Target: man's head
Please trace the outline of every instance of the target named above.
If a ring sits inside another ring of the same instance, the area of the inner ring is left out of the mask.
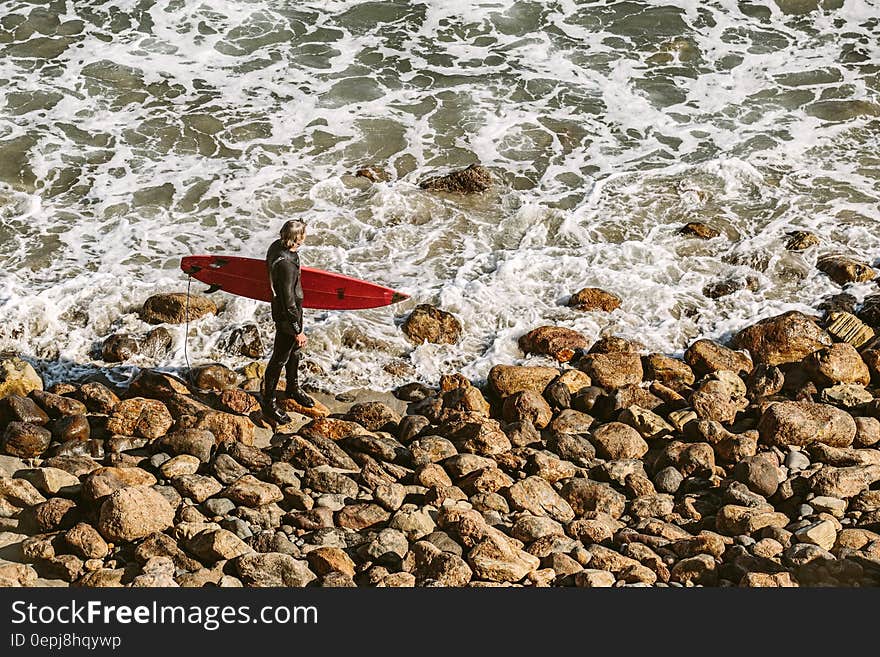
[[[280,238],[283,245],[290,250],[295,250],[299,248],[305,239],[306,226],[302,221],[296,220],[288,220],[282,227],[280,233]]]

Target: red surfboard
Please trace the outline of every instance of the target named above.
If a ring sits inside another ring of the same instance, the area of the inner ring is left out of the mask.
[[[304,295],[303,306],[308,308],[333,310],[374,308],[391,304],[407,299],[407,295],[386,287],[350,277],[307,267],[301,267],[301,282]],[[187,274],[198,280],[211,286],[210,292],[218,290],[261,301],[270,302],[272,295],[265,260],[232,256],[196,255],[183,257],[180,267]]]

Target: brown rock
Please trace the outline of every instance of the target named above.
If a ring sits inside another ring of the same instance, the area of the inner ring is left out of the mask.
[[[88,524],[80,522],[75,525],[65,533],[64,537],[67,543],[76,554],[84,559],[104,559],[109,553],[109,548],[106,542],[100,534],[95,528]]]
[[[710,340],[703,339],[695,342],[687,349],[684,355],[685,362],[690,365],[696,375],[701,377],[718,370],[729,370],[739,374],[751,372],[753,366],[751,360],[747,354],[729,349]]]
[[[783,314],[765,319],[742,330],[734,336],[733,343],[738,348],[748,350],[755,362],[773,365],[796,362],[816,351],[832,344],[831,337],[809,317],[796,311],[791,311]]]
[[[274,484],[262,481],[251,475],[244,475],[238,479],[225,490],[223,495],[239,505],[250,507],[258,507],[283,500],[284,496],[279,487]]]
[[[589,287],[581,289],[570,297],[568,305],[582,311],[597,311],[612,312],[621,306],[621,299],[615,295],[599,288]]]
[[[316,575],[309,569],[305,560],[297,560],[289,555],[275,552],[244,555],[237,558],[235,562],[240,578],[246,586],[263,588],[288,587],[304,587],[316,579]]]
[[[254,550],[233,533],[224,529],[206,529],[196,534],[187,541],[187,549],[205,563],[213,563],[220,560],[226,560],[253,553]]]
[[[532,391],[520,391],[505,398],[503,406],[503,417],[506,422],[517,422],[530,421],[534,427],[540,429],[546,427],[553,417],[552,411],[549,405],[541,395]]]
[[[499,531],[489,528],[487,537],[471,549],[467,557],[468,562],[476,575],[482,579],[497,582],[517,582],[540,567],[540,559],[520,549]]]
[[[518,392],[527,390],[542,394],[549,383],[559,376],[560,372],[555,368],[536,366],[520,366],[496,365],[491,368],[488,378],[489,383],[492,389],[499,397],[503,398]]]
[[[350,421],[355,422],[369,431],[395,431],[400,420],[400,415],[386,404],[376,401],[370,401],[353,404],[346,415],[346,419]]]
[[[766,444],[781,447],[790,445],[805,446],[815,443],[821,443],[834,447],[847,447],[852,443],[856,433],[856,423],[849,413],[829,405],[804,401],[802,402],[779,402],[771,404],[762,414],[758,427],[761,439]]]
[[[179,492],[182,497],[188,498],[199,504],[216,495],[223,489],[223,485],[212,477],[194,474],[184,474],[173,477],[171,482],[175,489]]]
[[[814,352],[805,359],[806,366],[816,384],[822,386],[832,386],[838,383],[851,383],[865,386],[869,384],[871,376],[869,368],[862,359],[857,350],[851,344],[843,343],[837,343],[829,347]]]
[[[850,498],[866,490],[874,483],[880,480],[880,465],[861,465],[855,466],[838,468],[830,466],[825,466],[816,474],[810,480],[812,490],[816,495],[840,498]]]
[[[460,339],[462,331],[461,323],[451,314],[429,304],[419,304],[412,312],[403,323],[402,330],[409,340],[416,345],[420,345],[425,342],[444,344],[455,344]]]
[[[98,529],[105,538],[112,541],[130,541],[145,537],[154,532],[162,532],[174,523],[174,510],[162,495],[153,489],[146,487],[129,487],[118,490],[110,495],[101,506]]]
[[[227,390],[236,386],[238,379],[236,373],[224,365],[218,364],[212,364],[196,368],[193,374],[193,384],[198,388],[202,390],[215,391],[220,391]]]
[[[700,222],[689,222],[681,227],[679,231],[682,235],[698,237],[702,239],[712,239],[719,236],[720,232],[716,229],[711,227],[704,223]]]
[[[49,416],[31,398],[14,394],[12,394],[0,400],[0,424],[4,424],[10,422],[19,422],[42,426],[46,425],[49,421]]]
[[[518,343],[521,350],[527,354],[547,355],[561,362],[568,362],[578,350],[586,349],[589,345],[587,338],[578,332],[564,327],[554,326],[541,326],[520,337]]]
[[[426,190],[465,194],[479,193],[488,190],[492,185],[492,177],[488,170],[478,164],[473,164],[464,169],[452,172],[445,175],[427,178],[419,183],[420,188]]]
[[[104,361],[110,363],[126,362],[139,353],[139,346],[136,338],[126,333],[117,333],[107,337],[102,344],[101,351],[101,356]]]
[[[620,517],[625,510],[626,499],[624,495],[616,491],[607,484],[581,478],[572,478],[564,485],[561,491],[562,497],[570,504],[576,515],[583,516],[592,512],[606,513],[615,519]]]
[[[790,522],[785,514],[767,510],[731,505],[725,505],[718,512],[716,519],[716,524],[719,532],[732,536],[744,534],[752,534],[766,527],[784,527]]]
[[[637,353],[625,352],[617,352],[615,353],[601,353],[587,354],[578,361],[578,367],[588,374],[593,384],[606,389],[612,389],[619,388],[628,384],[637,384],[642,381],[643,373],[641,359]]]
[[[10,422],[3,433],[2,440],[3,453],[20,458],[31,458],[39,456],[48,449],[51,441],[51,432],[40,426],[23,422]]]
[[[254,425],[248,418],[219,411],[208,410],[199,412],[196,423],[190,428],[194,430],[209,431],[214,435],[217,444],[228,442],[236,442],[251,446],[254,442]]]
[[[337,526],[350,529],[357,531],[382,523],[387,522],[390,517],[390,513],[378,505],[369,503],[356,503],[347,505],[337,512],[335,518]]]
[[[91,472],[83,482],[83,493],[86,498],[92,500],[98,500],[111,494],[119,489],[138,486],[148,487],[157,483],[156,478],[148,472],[139,468],[131,467],[102,467]]]
[[[306,556],[311,570],[319,575],[325,575],[332,572],[340,572],[352,577],[355,575],[355,562],[342,550],[335,547],[319,547],[309,552]]]
[[[626,459],[639,459],[648,451],[648,445],[639,433],[631,426],[618,422],[610,422],[595,428],[591,441],[596,448],[598,455],[602,458],[613,460]]]
[[[852,282],[864,282],[869,281],[875,278],[876,273],[870,265],[848,257],[831,255],[820,258],[817,263],[817,268],[828,276],[835,282],[840,285],[845,285]]]
[[[510,442],[497,421],[472,413],[464,417],[455,420],[440,427],[439,433],[445,436],[455,444],[459,451],[487,456],[502,454],[511,448]]]
[[[63,417],[55,421],[52,428],[53,435],[61,442],[76,441],[86,441],[90,439],[91,429],[88,419],[85,415],[72,415]]]
[[[693,384],[695,380],[694,372],[688,364],[680,360],[657,353],[653,353],[642,358],[645,380],[652,381],[658,381],[676,390],[680,390]]]
[[[181,324],[187,322],[187,308],[189,321],[194,321],[207,315],[217,313],[217,307],[211,300],[206,297],[198,295],[190,295],[187,301],[187,293],[165,293],[151,296],[146,300],[140,313],[142,320],[150,324],[160,324],[164,323]]]
[[[52,418],[59,418],[67,416],[85,414],[87,410],[84,404],[72,398],[63,396],[49,392],[39,390],[35,390],[30,393],[32,399]]]
[[[570,504],[558,494],[548,482],[538,476],[531,476],[510,486],[508,490],[508,496],[513,507],[518,510],[525,510],[535,516],[543,516],[548,515],[561,523],[567,523],[574,519],[575,514]]]
[[[18,395],[25,397],[35,390],[43,390],[43,383],[41,378],[30,364],[17,357],[0,358],[0,398],[4,398],[10,395]]]
[[[116,405],[107,421],[107,431],[114,434],[125,435],[135,435],[151,440],[164,436],[171,427],[173,423],[171,415],[166,407],[160,401],[138,397],[121,401]]]
[[[785,248],[792,251],[802,251],[817,245],[820,243],[819,238],[813,233],[806,231],[793,231],[786,234],[789,238],[786,243]]]

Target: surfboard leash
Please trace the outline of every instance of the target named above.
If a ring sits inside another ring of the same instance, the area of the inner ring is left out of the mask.
[[[185,320],[184,351],[184,356],[187,367],[186,377],[189,384],[193,387],[192,374],[192,370],[188,355],[188,349],[189,327],[190,322],[189,305],[192,279],[192,275],[188,273],[188,278],[185,305]]]

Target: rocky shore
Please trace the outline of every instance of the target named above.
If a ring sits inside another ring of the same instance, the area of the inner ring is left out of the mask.
[[[635,342],[608,335],[595,340],[563,326],[540,326],[520,337],[519,346],[536,364],[495,366],[481,385],[450,372],[432,386],[412,382],[388,394],[363,391],[334,398],[324,395],[312,410],[284,400],[294,422],[271,428],[259,411],[260,360],[236,372],[216,363],[177,376],[145,368],[122,389],[99,376],[48,386],[29,362],[13,355],[0,360],[0,586],[471,586],[772,586],[871,586],[880,584],[880,347],[873,330],[880,325],[880,302],[873,296],[858,306],[844,293],[823,302],[814,316],[792,311],[745,326],[726,345],[702,338],[689,346],[682,359],[647,351]],[[144,336],[110,336],[101,351],[114,358],[171,344],[165,325],[217,311],[211,302],[172,294],[153,297],[144,304],[143,321],[159,326]],[[462,329],[455,317],[430,305],[418,305],[400,327],[413,342],[456,342]],[[873,278],[873,268],[848,258],[828,258],[818,265],[840,285]],[[597,287],[573,293],[568,305],[583,312],[613,312],[621,300]],[[236,350],[257,359],[263,350],[258,331],[246,329],[235,335]],[[712,240],[712,234],[692,225],[686,234]],[[811,248],[804,235],[794,235],[791,248]]]

